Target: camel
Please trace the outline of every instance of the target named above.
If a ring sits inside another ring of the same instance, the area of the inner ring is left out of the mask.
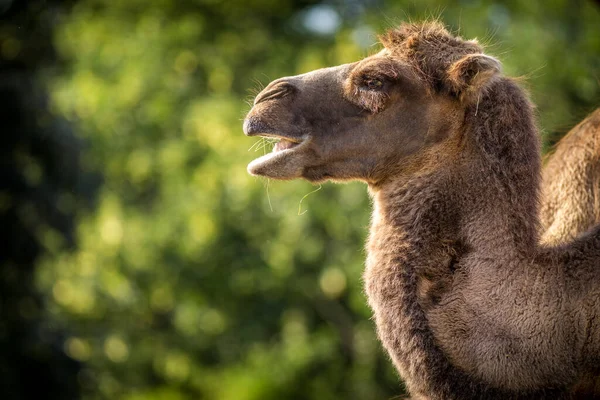
[[[583,121],[575,127],[559,142],[554,152],[548,159],[543,171],[541,218],[543,234],[542,242],[549,244],[555,244],[571,240],[600,222],[600,109],[597,109]]]
[[[529,98],[514,80],[502,75],[500,61],[486,54],[477,42],[452,35],[439,22],[407,23],[380,36],[383,50],[359,61],[273,81],[257,97],[244,122],[244,134],[279,139],[272,152],[249,163],[249,174],[284,180],[301,178],[312,182],[360,180],[367,183],[373,206],[364,277],[365,290],[374,315],[378,335],[413,399],[557,399],[600,398],[600,226],[596,226],[564,245],[541,244],[540,199],[541,163],[539,139]]]

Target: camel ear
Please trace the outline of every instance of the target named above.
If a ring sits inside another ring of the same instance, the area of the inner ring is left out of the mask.
[[[477,95],[491,80],[491,79],[499,74],[501,70],[501,65],[499,61],[493,57],[482,54],[470,54],[460,59],[451,65],[447,73],[447,77],[450,90],[454,93],[462,100],[468,100],[473,95]]]

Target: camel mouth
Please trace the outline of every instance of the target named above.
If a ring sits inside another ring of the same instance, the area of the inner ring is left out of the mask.
[[[310,145],[310,135],[305,134],[300,131],[280,133],[277,129],[263,119],[253,115],[246,118],[244,121],[243,129],[246,136],[253,137],[260,137],[262,142],[257,142],[259,149],[264,149],[266,144],[265,140],[274,143],[272,151],[254,160],[248,165],[247,169],[250,174],[256,176],[261,176],[276,179],[292,179],[301,177],[304,167],[308,160],[310,151],[307,151]]]
[[[291,149],[302,143],[305,139],[288,136],[282,134],[274,133],[270,127],[261,120],[255,117],[251,117],[244,121],[244,131],[247,136],[254,137],[259,137],[263,139],[273,140],[275,144],[273,148],[273,152],[277,152]]]
[[[256,136],[272,141],[273,147],[271,153],[275,153],[287,150],[290,150],[302,144],[305,140],[303,139],[293,138],[281,135],[269,133],[259,133],[251,136]]]
[[[256,135],[268,139],[273,139],[275,143],[271,152],[264,155],[252,161],[248,166],[248,172],[252,175],[263,176],[282,179],[290,178],[290,169],[297,164],[293,160],[298,158],[294,153],[301,151],[306,146],[309,141],[305,138],[292,138],[269,133]]]
[[[275,138],[277,141],[274,145],[272,152],[274,153],[287,150],[290,150],[298,146],[302,143],[302,141],[298,141],[286,138],[281,137],[279,138]]]

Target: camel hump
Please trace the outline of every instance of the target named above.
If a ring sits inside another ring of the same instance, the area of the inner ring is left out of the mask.
[[[553,151],[546,161],[546,165],[543,172],[543,182],[541,216],[541,221],[543,228],[543,242],[550,244],[564,243],[573,239],[600,222],[600,108],[598,108],[583,121],[572,129],[555,147]]]

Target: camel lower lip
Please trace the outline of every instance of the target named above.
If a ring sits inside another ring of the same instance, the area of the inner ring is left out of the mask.
[[[266,164],[278,164],[283,161],[283,158],[287,157],[290,153],[294,151],[293,149],[287,149],[283,150],[275,151],[266,154],[254,160],[249,164],[247,168],[249,173],[253,175],[263,175],[259,172]]]

